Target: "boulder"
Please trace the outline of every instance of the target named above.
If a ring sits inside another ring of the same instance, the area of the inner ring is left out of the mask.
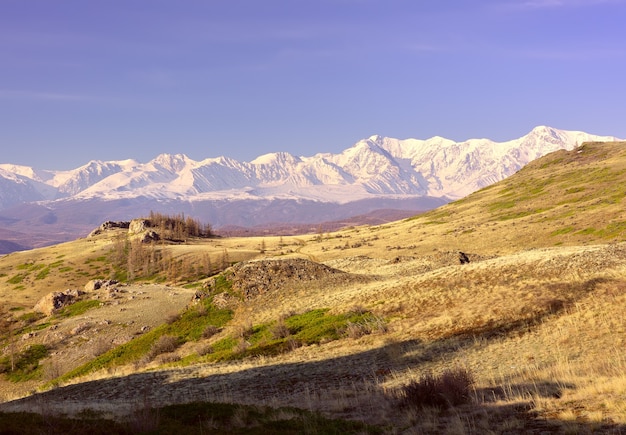
[[[151,222],[147,219],[134,219],[130,222],[129,229],[129,234],[139,234],[145,231],[149,228],[151,227]]]
[[[58,291],[52,292],[48,294],[39,300],[34,307],[34,310],[49,316],[64,307],[75,303],[84,292],[79,290],[68,289],[62,292]]]
[[[102,288],[114,286],[120,283],[116,280],[108,280],[94,279],[96,280],[91,280],[85,285],[84,289],[86,292],[90,292],[101,289]]]

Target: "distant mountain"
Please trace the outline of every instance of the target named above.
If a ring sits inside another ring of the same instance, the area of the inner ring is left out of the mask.
[[[9,164],[0,164],[0,226],[17,232],[58,231],[63,227],[64,237],[80,232],[107,219],[129,219],[153,210],[183,212],[216,226],[233,225],[249,227],[271,223],[313,223],[342,220],[355,215],[363,215],[378,209],[391,209],[423,211],[462,197],[513,174],[532,160],[559,149],[571,150],[586,141],[611,141],[617,138],[540,126],[521,138],[499,143],[486,139],[473,139],[458,143],[441,137],[434,137],[426,140],[410,139],[403,140],[378,136],[363,139],[339,154],[321,153],[308,157],[299,157],[283,152],[262,155],[250,162],[241,162],[224,156],[195,161],[182,154],[162,154],[145,164],[132,160],[107,162],[93,161],[76,169],[67,171],[41,170]],[[35,204],[46,209],[47,221],[33,226],[31,217],[24,214],[24,204]]]

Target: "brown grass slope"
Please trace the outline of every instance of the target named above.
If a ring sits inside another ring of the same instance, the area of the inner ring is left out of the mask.
[[[184,244],[165,244],[154,247],[177,259],[199,264],[208,252],[214,265],[258,258],[305,258],[348,273],[349,278],[317,277],[311,281],[295,277],[280,287],[235,303],[233,318],[221,331],[175,349],[176,358],[114,367],[66,382],[50,390],[1,404],[0,409],[72,413],[88,409],[119,415],[144,402],[156,405],[197,401],[221,401],[274,406],[293,406],[319,411],[329,416],[360,420],[378,425],[391,433],[626,433],[626,252],[625,235],[626,143],[588,143],[573,151],[560,151],[534,161],[510,178],[436,210],[394,224],[356,227],[314,236],[190,240]],[[53,289],[84,285],[88,279],[111,274],[108,257],[114,248],[114,237],[108,234],[47,248],[12,254],[0,259],[0,293],[5,319],[22,317],[40,296]],[[247,330],[317,308],[330,308],[330,313],[371,312],[383,325],[375,329],[353,325],[336,339],[293,348],[289,351],[215,363],[203,350],[230,336],[239,337],[242,346],[250,346]],[[164,314],[129,324],[139,313],[131,304],[143,299],[142,312],[163,304],[170,293],[183,295],[171,310],[181,309],[194,288],[179,287],[186,281],[205,280],[200,276],[173,281],[161,297],[158,289],[164,279],[145,280],[127,287],[129,298],[91,309],[73,320],[99,325],[102,318],[123,314],[131,337],[139,326],[157,327]],[[438,374],[461,368],[472,374],[475,380],[470,402],[441,410],[397,406],[402,387],[428,373]],[[84,336],[53,343],[51,355],[40,364],[53,365],[55,355],[95,342],[107,328],[103,326],[86,330]],[[4,330],[4,351],[40,340],[54,321],[61,330],[70,320],[41,319],[33,323],[43,325],[33,337],[14,339]],[[4,382],[5,401],[23,395],[27,389]],[[466,252],[472,262],[459,265],[458,251]],[[79,365],[79,361],[52,371],[54,376]],[[27,384],[29,390],[45,382],[45,377]],[[18,328],[18,323],[5,321],[5,327]]]

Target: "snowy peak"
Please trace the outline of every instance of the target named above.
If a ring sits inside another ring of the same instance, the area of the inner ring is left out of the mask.
[[[188,166],[192,166],[195,162],[190,159],[184,154],[168,154],[164,153],[159,155],[149,163],[154,166],[174,173],[179,172]]]
[[[130,160],[109,162],[93,161],[72,171],[35,171],[31,168],[8,164],[0,165],[0,208],[20,202],[51,200],[55,198],[78,199],[131,199],[141,197],[159,199],[183,199],[187,201],[233,198],[264,199],[308,199],[327,202],[348,202],[362,199],[387,197],[404,198],[429,196],[450,199],[456,199],[511,175],[532,160],[559,149],[571,149],[587,141],[608,141],[617,139],[609,136],[597,136],[578,131],[566,131],[540,125],[521,138],[499,143],[486,139],[473,139],[457,142],[437,136],[426,139],[397,139],[374,135],[359,141],[339,154],[322,153],[309,157],[297,157],[285,152],[268,153],[248,162],[240,162],[228,157],[210,158],[197,162],[182,154],[161,154],[145,164]]]
[[[122,171],[137,164],[134,160],[127,160],[119,162],[105,162],[94,160],[74,170],[57,173],[49,183],[57,188],[59,196],[70,196],[75,195],[106,178]]]

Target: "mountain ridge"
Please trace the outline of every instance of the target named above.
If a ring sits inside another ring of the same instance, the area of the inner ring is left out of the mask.
[[[242,162],[223,156],[196,161],[183,154],[160,154],[148,162],[142,163],[132,159],[105,162],[93,160],[76,169],[63,171],[41,170],[13,164],[0,164],[0,228],[8,230],[7,234],[22,234],[5,240],[27,248],[63,241],[84,235],[104,220],[125,220],[154,211],[177,214],[182,213],[215,226],[263,227],[268,228],[281,224],[318,225],[325,222],[341,221],[382,209],[423,212],[460,198],[510,176],[536,158],[560,149],[570,150],[587,141],[611,141],[617,138],[539,126],[521,138],[498,143],[488,139],[474,139],[458,142],[436,136],[429,139],[398,139],[373,135],[336,154],[318,153],[312,156],[295,156],[285,152],[266,153],[249,162]]]
[[[308,157],[282,152],[264,154],[249,162],[241,162],[224,156],[195,161],[183,154],[160,154],[145,164],[131,159],[119,161],[91,161],[80,167],[70,171],[38,170],[24,166],[0,164],[0,181],[23,186],[13,195],[7,195],[7,186],[0,191],[0,207],[4,208],[21,202],[95,198],[118,199],[142,196],[174,199],[183,197],[187,200],[214,199],[223,197],[223,192],[234,189],[247,193],[249,197],[271,197],[308,199],[342,203],[373,196],[428,196],[457,199],[510,175],[535,158],[559,149],[571,149],[585,141],[610,141],[618,139],[611,136],[599,136],[577,131],[566,131],[540,125],[521,138],[499,143],[486,139],[474,139],[458,142],[436,136],[427,140],[390,138],[374,135],[360,141],[338,154],[321,153]],[[18,194],[24,190],[24,199]]]

